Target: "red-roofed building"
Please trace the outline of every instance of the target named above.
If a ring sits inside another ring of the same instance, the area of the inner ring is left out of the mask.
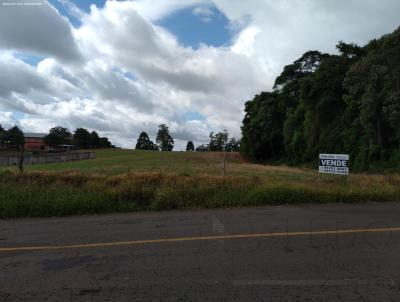
[[[43,150],[47,147],[46,146],[44,142],[44,137],[48,134],[44,133],[26,133],[24,134],[25,138],[25,143],[24,148],[27,150]]]

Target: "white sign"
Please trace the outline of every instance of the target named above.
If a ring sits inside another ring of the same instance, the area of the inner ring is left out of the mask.
[[[319,172],[321,173],[338,174],[345,175],[349,174],[349,155],[341,154],[320,154],[319,159]]]

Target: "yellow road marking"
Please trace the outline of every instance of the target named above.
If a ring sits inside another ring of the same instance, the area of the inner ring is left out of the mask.
[[[68,249],[97,248],[133,245],[158,244],[163,243],[172,243],[194,241],[226,240],[235,239],[261,238],[280,237],[296,237],[314,235],[338,235],[362,233],[373,233],[396,232],[400,232],[400,227],[394,227],[392,228],[378,228],[356,229],[331,230],[313,231],[287,232],[265,233],[247,234],[229,235],[209,236],[187,237],[142,240],[120,241],[110,242],[88,243],[80,244],[62,245],[50,246],[52,245],[42,246],[32,246],[12,247],[0,248],[0,253],[12,252],[29,251],[59,250]]]

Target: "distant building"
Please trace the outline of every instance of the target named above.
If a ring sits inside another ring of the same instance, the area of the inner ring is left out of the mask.
[[[25,138],[25,143],[24,148],[27,150],[43,150],[47,147],[46,146],[44,142],[44,137],[48,135],[45,133],[26,133],[24,134]]]

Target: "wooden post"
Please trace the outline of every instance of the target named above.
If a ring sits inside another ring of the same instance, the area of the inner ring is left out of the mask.
[[[222,176],[225,176],[226,164],[226,152],[224,149],[224,152],[222,164]]]

